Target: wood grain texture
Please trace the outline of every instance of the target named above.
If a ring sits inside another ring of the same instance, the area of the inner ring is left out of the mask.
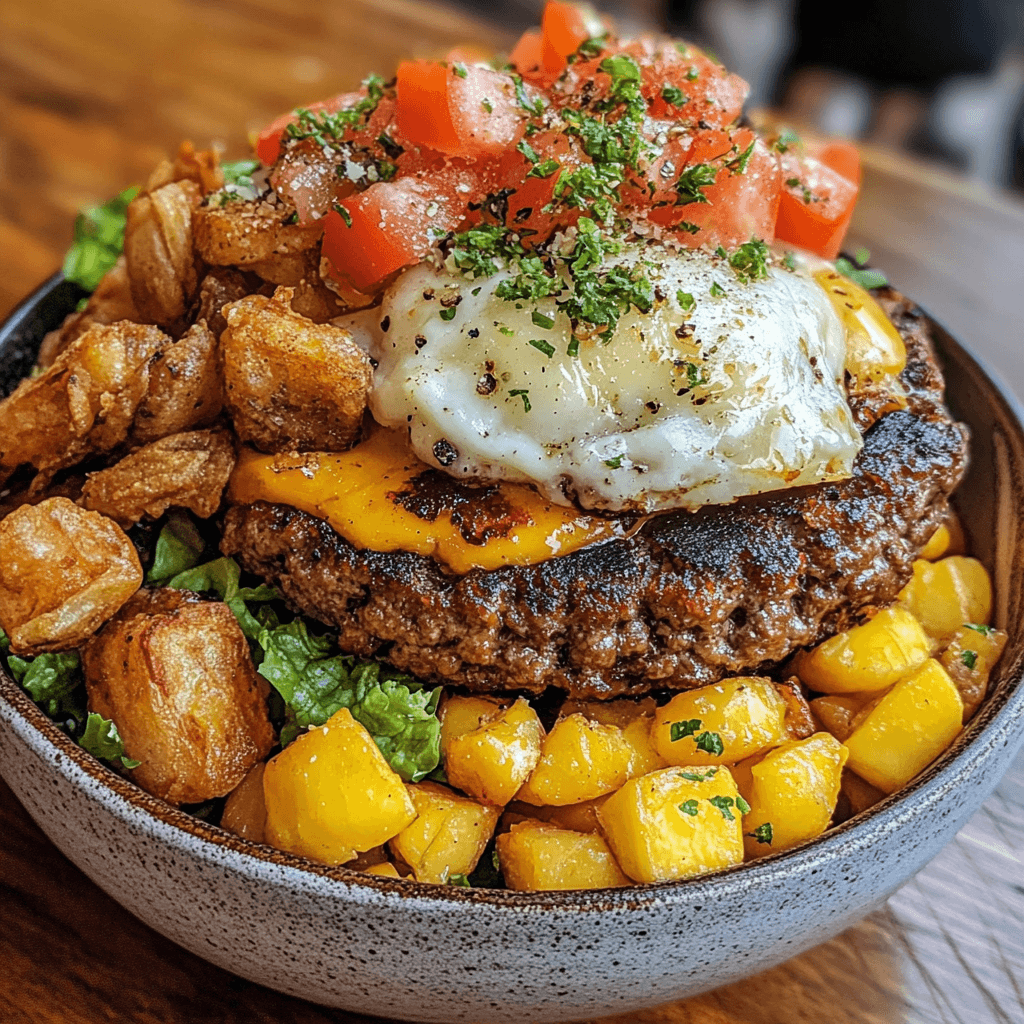
[[[448,9],[404,0],[166,0],[139,6],[108,0],[4,0],[0,7],[0,316],[59,265],[77,209],[144,178],[152,164],[184,138],[222,141],[231,156],[244,155],[247,134],[287,107],[352,87],[372,69],[386,73],[407,53],[438,53],[457,40],[497,46],[509,41],[499,28],[473,23]],[[946,850],[881,910],[839,937],[780,967],[695,1000],[613,1020],[642,1024],[1023,1024],[1024,1008],[1024,755],[995,794]],[[48,843],[4,785],[0,786],[0,1020],[7,1024],[128,1024],[273,1021],[279,1024],[356,1024],[369,1018],[328,1011],[241,981],[176,947],[135,920],[93,885]],[[871,150],[850,245],[867,244],[894,281],[990,362],[1024,396],[1022,273],[1024,262],[1024,206],[897,157]]]

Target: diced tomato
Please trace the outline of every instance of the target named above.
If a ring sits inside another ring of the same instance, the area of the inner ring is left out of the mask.
[[[852,215],[858,192],[858,185],[815,158],[791,149],[778,157],[784,184],[775,229],[776,237],[813,252],[826,259],[836,259]]]
[[[531,75],[541,70],[543,48],[541,31],[534,29],[528,29],[522,35],[509,55],[509,63],[522,75]]]
[[[809,147],[810,154],[839,174],[858,185],[860,184],[862,176],[860,154],[855,144],[851,142],[840,140],[833,140],[823,144]]]
[[[288,125],[298,121],[298,116],[295,110],[277,118],[259,134],[255,148],[257,156],[264,165],[269,166],[276,162],[280,153],[281,140]],[[363,94],[359,92],[350,92],[310,104],[304,108],[312,112],[321,112],[334,113],[358,103]]]
[[[741,129],[731,134],[718,130],[705,131],[696,135],[683,171],[703,166],[707,177],[714,176],[714,182],[697,189],[706,200],[655,208],[648,215],[652,221],[676,229],[680,241],[690,247],[702,246],[734,248],[754,237],[772,242],[780,198],[781,175],[775,157],[762,140],[748,129]]]
[[[425,146],[447,155],[472,159],[497,155],[514,145],[524,130],[524,112],[517,107],[513,80],[509,76],[486,68],[456,64],[449,67],[436,61],[402,62],[398,69],[395,126],[402,135],[416,145]]]
[[[529,247],[533,242],[546,240],[558,227],[570,226],[578,219],[579,211],[568,209],[561,203],[556,211],[544,208],[553,201],[555,188],[563,174],[571,174],[588,161],[575,140],[558,131],[543,131],[529,137],[525,142],[537,158],[536,163],[518,150],[510,150],[494,168],[488,180],[492,194],[504,189],[514,190],[507,197],[506,224],[522,232],[524,244]]]
[[[649,102],[649,112],[652,118],[677,120],[690,124],[702,123],[710,127],[725,127],[738,120],[750,88],[742,78],[728,72],[695,47],[687,46],[685,55],[673,46],[658,45],[653,51],[650,42],[642,40],[625,48],[640,64],[643,78],[642,92]],[[671,103],[669,96],[675,98],[677,91],[683,98]]]
[[[683,134],[671,138],[658,149],[656,155],[642,160],[640,167],[641,173],[629,176],[621,189],[623,203],[628,207],[642,209],[672,205],[677,197],[675,186],[680,174],[686,166],[694,140],[691,134]]]
[[[460,226],[465,219],[470,203],[479,203],[484,196],[479,177],[468,168],[449,166],[441,170],[379,183],[358,194],[342,200],[338,205],[347,212],[350,225],[337,209],[327,213],[322,250],[336,275],[360,292],[371,293],[391,274],[422,259],[442,236]]]
[[[546,4],[542,17],[542,65],[549,73],[561,72],[566,66],[568,57],[572,54],[588,39],[603,33],[604,29],[600,19],[589,5],[562,2],[551,0]]]

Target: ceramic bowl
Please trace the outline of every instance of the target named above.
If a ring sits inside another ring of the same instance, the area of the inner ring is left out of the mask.
[[[1024,736],[1024,614],[1024,434],[1015,402],[966,351],[938,327],[935,334],[950,383],[949,405],[973,430],[973,461],[958,501],[977,553],[995,575],[996,623],[1011,633],[987,703],[945,756],[898,794],[814,841],[749,865],[682,882],[601,891],[529,894],[419,885],[323,867],[245,841],[175,810],[100,765],[62,734],[7,677],[0,678],[0,773],[53,842],[96,883],[146,923],[196,954],[248,979],[330,1006],[417,1021],[557,1022],[626,1011],[692,995],[772,966],[836,934],[878,905],[936,854],[992,792]],[[72,309],[79,293],[56,277],[25,301],[0,333],[0,385],[9,386],[29,369],[41,335]]]

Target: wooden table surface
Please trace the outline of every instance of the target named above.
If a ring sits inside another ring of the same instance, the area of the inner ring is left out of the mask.
[[[0,4],[0,316],[56,268],[67,246],[76,209],[144,179],[150,166],[183,139],[223,142],[229,156],[245,155],[247,134],[287,107],[350,88],[371,70],[388,72],[403,55],[441,53],[451,42],[508,43],[499,29],[470,22],[457,12],[408,0],[170,0],[130,5],[112,0],[3,0]],[[629,1017],[632,1022],[691,1024],[1022,1024],[1024,1018],[1024,755],[995,794],[947,849],[880,911],[832,941],[771,971],[703,997]],[[321,1009],[235,978],[178,948],[135,920],[92,884],[53,848],[0,783],[0,1020],[6,1022],[275,1022],[352,1024],[364,1018]],[[892,155],[871,151],[851,243],[868,245],[893,281],[980,353],[1024,397],[1024,206]]]

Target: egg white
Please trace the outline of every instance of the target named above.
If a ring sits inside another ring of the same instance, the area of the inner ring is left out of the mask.
[[[594,338],[580,342],[578,355],[570,355],[571,325],[554,298],[514,303],[494,295],[508,270],[481,281],[426,263],[408,270],[387,290],[372,322],[365,314],[354,324],[377,363],[370,403],[374,418],[388,427],[407,426],[414,450],[425,462],[460,477],[531,482],[553,501],[603,509],[650,511],[730,502],[740,496],[846,477],[863,442],[849,410],[843,385],[845,330],[823,290],[807,276],[775,267],[761,280],[744,282],[724,259],[699,251],[675,251],[653,242],[635,242],[613,258],[616,264],[643,269],[655,288],[655,308],[645,315],[633,308],[621,318],[610,342]],[[685,295],[692,295],[696,307],[684,313]],[[714,283],[725,295],[710,294]]]

